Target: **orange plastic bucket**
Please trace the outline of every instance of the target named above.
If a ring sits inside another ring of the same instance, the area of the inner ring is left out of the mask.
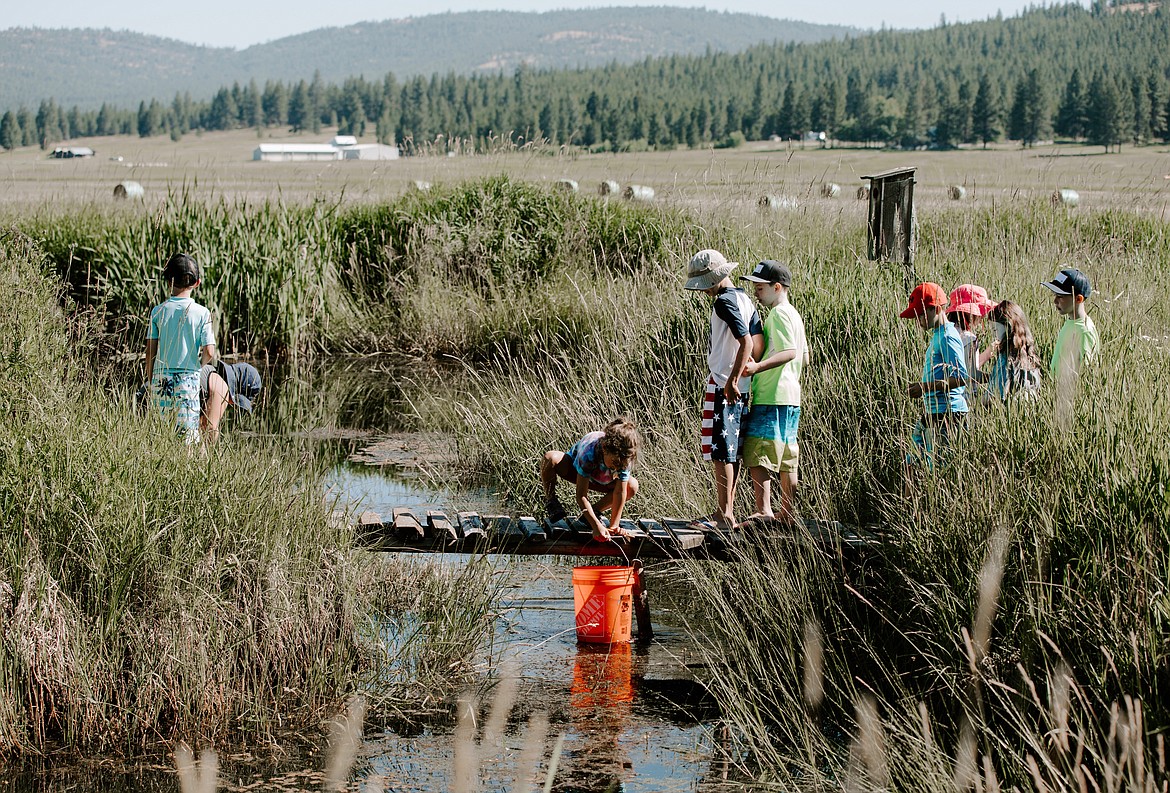
[[[634,568],[622,566],[574,567],[572,576],[577,636],[579,642],[611,644],[631,641],[632,627]]]

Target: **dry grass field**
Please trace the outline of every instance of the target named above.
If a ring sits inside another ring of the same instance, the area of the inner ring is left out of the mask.
[[[196,195],[301,202],[318,198],[351,202],[376,202],[392,198],[408,190],[416,179],[442,185],[502,173],[527,181],[577,180],[582,191],[595,191],[603,180],[651,186],[659,200],[686,207],[714,211],[753,208],[763,195],[784,195],[803,203],[852,203],[863,176],[898,167],[918,167],[917,201],[920,207],[948,203],[947,187],[964,185],[968,203],[1048,197],[1056,188],[1077,190],[1082,208],[1136,207],[1164,218],[1170,199],[1170,158],[1167,147],[1123,148],[1122,152],[1105,155],[1100,147],[1053,145],[1024,150],[1014,144],[946,152],[846,148],[824,149],[760,141],[736,149],[610,154],[563,153],[555,149],[527,148],[474,156],[421,156],[385,162],[352,161],[285,163],[253,162],[251,153],[259,142],[324,142],[333,134],[287,136],[240,131],[188,135],[177,144],[168,138],[104,137],[70,142],[91,147],[98,153],[93,159],[56,160],[34,147],[0,154],[0,208],[16,212],[45,203],[111,202],[115,185],[126,179],[142,184],[148,206],[164,199],[168,191],[185,187]],[[837,199],[821,199],[819,186],[828,181],[842,186]]]

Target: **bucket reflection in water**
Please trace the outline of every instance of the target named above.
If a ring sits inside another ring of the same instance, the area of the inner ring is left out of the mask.
[[[570,693],[570,712],[575,731],[580,737],[580,744],[573,744],[558,780],[569,789],[594,790],[623,790],[625,781],[633,772],[633,764],[621,744],[620,739],[631,715],[635,691],[633,672],[634,656],[629,642],[609,645],[581,644],[577,650]]]
[[[632,649],[627,642],[606,647],[580,646],[575,660],[571,690],[571,704],[574,709],[611,710],[616,706],[631,703],[634,697],[634,688],[632,676]]]
[[[577,638],[579,642],[607,644],[630,642],[632,631],[634,568],[622,566],[589,566],[573,568],[572,577]]]

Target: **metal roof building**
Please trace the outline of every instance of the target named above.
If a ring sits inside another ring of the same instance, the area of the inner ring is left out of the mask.
[[[305,143],[283,143],[259,144],[253,152],[253,161],[289,162],[296,161],[367,160],[390,160],[399,158],[399,150],[397,146],[378,144],[357,144],[356,139],[350,136],[338,136],[330,143],[319,144]]]

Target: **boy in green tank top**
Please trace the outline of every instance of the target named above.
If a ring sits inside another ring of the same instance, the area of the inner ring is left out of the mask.
[[[752,403],[745,430],[744,459],[750,468],[756,512],[746,520],[778,521],[787,525],[795,523],[794,496],[798,481],[799,446],[797,438],[801,398],[800,376],[802,367],[809,360],[803,320],[787,298],[792,276],[788,266],[773,260],[764,260],[740,280],[753,282],[756,299],[770,310],[764,324],[765,349],[761,360],[748,362],[744,372],[753,376]],[[774,515],[771,500],[771,475],[778,472],[781,489],[780,513]]]
[[[1064,268],[1050,281],[1042,284],[1053,293],[1054,307],[1065,320],[1057,336],[1050,365],[1050,372],[1056,388],[1056,414],[1059,425],[1067,425],[1070,419],[1081,372],[1095,360],[1100,344],[1099,334],[1084,305],[1092,292],[1091,282],[1083,272],[1074,268]]]

